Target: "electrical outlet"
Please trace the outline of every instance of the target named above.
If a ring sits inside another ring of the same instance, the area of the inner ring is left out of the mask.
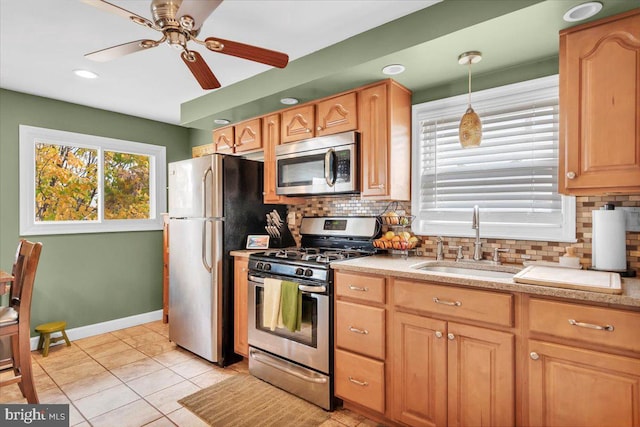
[[[633,231],[637,232],[640,231],[640,207],[620,207],[616,209],[622,209],[625,213],[625,225],[626,231]]]
[[[287,222],[289,226],[295,226],[296,222],[296,213],[294,212],[289,212],[287,216]]]

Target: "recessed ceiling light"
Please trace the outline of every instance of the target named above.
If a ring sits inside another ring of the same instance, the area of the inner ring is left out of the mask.
[[[396,75],[401,73],[405,71],[405,66],[404,66],[400,64],[393,64],[385,66],[382,70],[383,74],[390,75]]]
[[[78,76],[81,77],[88,79],[94,79],[98,77],[99,76],[95,73],[88,70],[80,69],[76,69],[72,71]]]
[[[230,123],[231,122],[227,119],[215,119],[213,120],[214,124],[225,125]]]
[[[299,101],[299,100],[295,98],[289,97],[285,97],[280,100],[280,103],[287,105],[294,105],[300,102]]]
[[[591,17],[598,13],[603,7],[602,3],[594,1],[588,2],[575,6],[570,9],[564,14],[563,19],[568,22],[574,22],[583,20]]]

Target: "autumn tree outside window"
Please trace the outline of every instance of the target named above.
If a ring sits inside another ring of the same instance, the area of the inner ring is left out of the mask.
[[[166,210],[166,171],[165,148],[160,146],[20,125],[20,235],[26,235],[148,230],[162,230],[161,212]]]

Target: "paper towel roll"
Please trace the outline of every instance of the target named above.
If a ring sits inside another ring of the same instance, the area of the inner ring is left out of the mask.
[[[626,271],[626,252],[625,215],[623,210],[594,210],[592,213],[592,265],[594,269],[610,271]]]

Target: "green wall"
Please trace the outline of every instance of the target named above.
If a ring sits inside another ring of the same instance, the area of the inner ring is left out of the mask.
[[[29,240],[42,241],[43,249],[37,273],[32,304],[32,325],[55,320],[66,320],[69,328],[83,326],[162,309],[162,231],[145,232],[72,234],[66,235],[28,236]],[[182,127],[6,90],[0,88],[0,268],[6,271],[11,269],[19,234],[19,124],[28,125],[165,146],[167,162],[190,158],[189,130]]]

